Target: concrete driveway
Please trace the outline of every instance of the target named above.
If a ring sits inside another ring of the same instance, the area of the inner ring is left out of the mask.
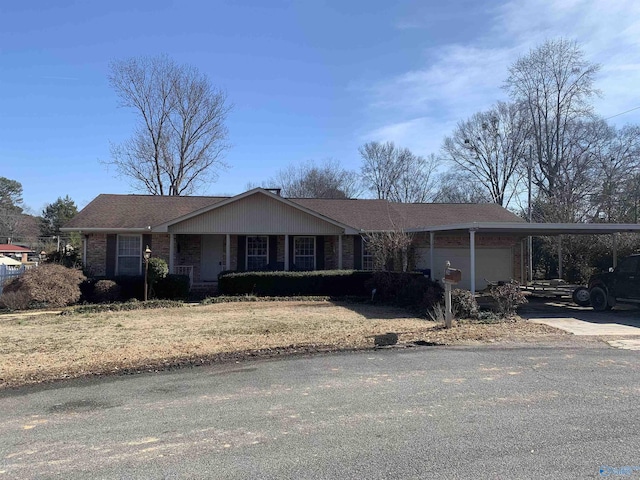
[[[562,300],[532,299],[519,310],[520,316],[532,322],[544,324],[567,331],[575,335],[583,336],[620,337],[606,340],[610,345],[621,348],[640,350],[640,309],[632,306],[617,306],[609,312],[596,312],[590,307],[579,307],[570,301]]]

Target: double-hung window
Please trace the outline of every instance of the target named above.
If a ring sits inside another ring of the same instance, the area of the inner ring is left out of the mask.
[[[118,235],[117,256],[117,275],[139,275],[141,272],[141,241],[142,239],[140,235]]]
[[[247,236],[247,270],[251,271],[264,270],[268,264],[268,236]]]
[[[302,237],[294,237],[294,264],[297,269],[302,270],[315,270],[315,237],[311,236],[304,236]]]
[[[364,239],[363,238],[362,245],[362,270],[374,270],[373,252],[372,251],[370,242]]]

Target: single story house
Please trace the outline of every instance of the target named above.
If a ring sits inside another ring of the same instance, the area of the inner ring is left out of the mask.
[[[475,235],[475,221],[487,225],[520,225],[524,220],[496,204],[403,204],[374,199],[303,199],[282,197],[277,189],[256,188],[232,197],[125,195],[101,194],[80,211],[61,231],[80,232],[83,237],[83,263],[95,276],[140,275],[143,271],[143,253],[148,245],[153,255],[162,258],[169,264],[170,273],[189,274],[193,284],[211,284],[222,270],[275,270],[372,269],[372,257],[367,247],[367,232],[400,231],[413,233],[413,268],[430,270],[434,279],[443,278],[446,260],[464,273],[461,287],[473,289],[486,287],[487,281],[519,279],[523,276],[523,234],[504,232]],[[455,230],[447,231],[446,225],[457,225]],[[459,225],[470,225],[462,230]]]
[[[11,244],[0,244],[0,255],[3,255],[7,257],[19,258],[22,263],[26,263],[28,260],[28,255],[35,253],[31,249],[17,245]]]

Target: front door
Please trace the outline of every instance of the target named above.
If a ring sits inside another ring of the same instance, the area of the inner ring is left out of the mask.
[[[217,281],[219,273],[223,270],[224,260],[224,235],[201,235],[201,281],[208,282]]]

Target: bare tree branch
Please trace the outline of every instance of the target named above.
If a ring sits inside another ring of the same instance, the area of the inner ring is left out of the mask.
[[[229,146],[227,142],[227,130],[224,124],[230,109],[225,92],[213,87],[207,78],[193,67],[177,64],[165,56],[148,58],[134,58],[112,62],[109,82],[120,99],[121,106],[132,109],[138,116],[139,122],[132,137],[123,143],[111,145],[112,160],[105,162],[114,166],[119,174],[129,178],[133,187],[154,195],[187,195],[217,178],[217,171],[225,166],[224,155]]]

